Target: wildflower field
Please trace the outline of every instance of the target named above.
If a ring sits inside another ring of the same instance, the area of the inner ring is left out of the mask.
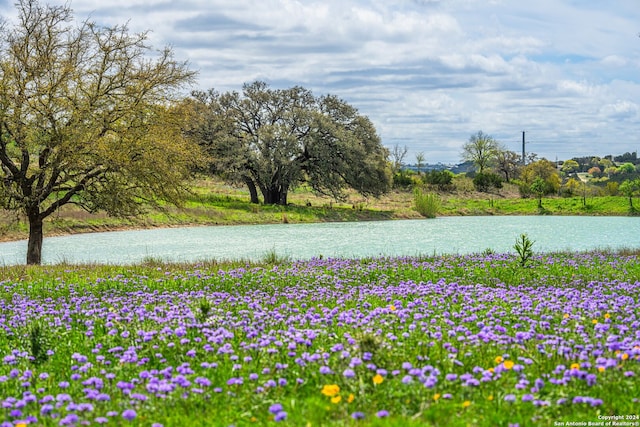
[[[486,254],[374,259],[317,259],[266,264],[247,263],[156,266],[59,266],[3,268],[0,287],[0,425],[230,426],[292,425],[453,426],[560,425],[564,423],[606,423],[618,415],[614,425],[640,425],[640,265],[637,252],[612,252],[539,254],[523,260],[512,254]]]

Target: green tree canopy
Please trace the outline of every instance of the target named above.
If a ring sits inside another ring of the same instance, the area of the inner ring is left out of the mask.
[[[463,161],[472,161],[476,167],[479,173],[483,173],[495,160],[499,147],[498,143],[490,136],[479,131],[475,134],[471,135],[468,142],[463,146],[462,157]]]
[[[286,204],[288,192],[305,181],[317,192],[340,199],[344,198],[344,188],[351,187],[366,196],[379,196],[390,189],[391,177],[388,159],[388,150],[383,147],[374,127],[367,117],[360,115],[356,109],[334,96],[315,97],[310,90],[297,86],[287,89],[272,89],[265,82],[257,82],[243,85],[242,95],[237,92],[219,93],[213,90],[194,93],[190,105],[196,119],[186,132],[209,152],[213,171],[229,181],[242,182],[248,186],[252,202],[258,203],[258,189],[267,204]]]
[[[632,174],[636,172],[635,166],[633,163],[627,162],[628,163],[624,163],[618,167],[618,169],[619,173],[630,174]]]
[[[561,170],[563,170],[561,171],[568,174],[576,172],[579,170],[580,166],[578,162],[574,160],[568,160],[563,163]]]
[[[192,80],[194,76],[185,63],[175,62],[169,49],[154,53],[154,60],[144,57],[149,50],[146,33],[130,35],[124,26],[104,28],[87,21],[74,27],[71,9],[66,6],[42,6],[35,0],[19,0],[17,23],[0,27],[0,172],[0,203],[3,208],[18,211],[25,215],[29,223],[27,264],[40,264],[43,233],[43,220],[65,204],[73,203],[89,211],[104,210],[113,215],[129,215],[140,211],[141,202],[153,203],[163,200],[179,202],[183,192],[182,183],[193,160],[193,151],[180,136],[178,122],[167,107],[173,92]]]
[[[539,178],[544,182],[544,186],[542,188],[543,193],[548,194],[556,192],[559,190],[561,183],[561,179],[555,164],[549,160],[543,159],[529,164],[522,169],[521,178],[526,184],[531,185]],[[540,183],[536,183],[537,190],[541,190]]]
[[[633,203],[633,196],[640,194],[640,178],[632,180],[626,180],[621,183],[619,187],[619,192],[622,193],[625,197],[629,197],[628,198],[631,210],[634,208]]]
[[[538,202],[538,208],[542,208],[542,198],[544,194],[547,194],[548,188],[547,183],[541,177],[537,176],[531,184],[530,187],[531,191],[536,195]]]

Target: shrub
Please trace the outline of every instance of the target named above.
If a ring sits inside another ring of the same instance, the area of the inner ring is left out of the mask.
[[[405,171],[400,171],[393,176],[393,188],[408,188],[414,185],[414,181],[411,175]]]
[[[430,185],[435,186],[442,191],[450,189],[452,187],[453,173],[447,170],[433,170],[425,173],[423,177],[423,182]]]
[[[517,185],[518,187],[519,193],[521,198],[526,199],[524,198],[529,198],[531,195],[531,190],[529,184],[523,181],[519,180],[513,180],[512,183]]]
[[[472,180],[464,174],[458,174],[453,177],[452,182],[455,191],[466,193],[473,192],[474,188]]]
[[[493,188],[497,189],[502,188],[502,180],[500,176],[496,174],[490,173],[477,173],[473,179],[473,183],[476,190],[482,192],[486,192]]]
[[[414,198],[416,209],[422,216],[429,218],[435,218],[441,206],[441,199],[437,194],[433,193],[425,193],[420,189],[416,188],[414,191]]]

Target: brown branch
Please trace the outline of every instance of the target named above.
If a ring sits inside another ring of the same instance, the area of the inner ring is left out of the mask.
[[[80,192],[85,189],[86,185],[92,180],[97,177],[106,172],[106,170],[102,167],[98,165],[97,169],[87,173],[82,179],[79,183],[72,187],[66,192],[64,196],[52,203],[47,209],[40,213],[41,220],[55,212],[58,209],[69,202],[71,198]]]

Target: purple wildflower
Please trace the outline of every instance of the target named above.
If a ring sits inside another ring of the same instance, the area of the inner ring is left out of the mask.
[[[136,418],[137,414],[135,410],[131,409],[128,409],[122,412],[122,418],[124,418],[126,420],[130,421]]]
[[[362,412],[355,412],[351,414],[351,417],[356,420],[363,419],[365,418],[365,414]]]

